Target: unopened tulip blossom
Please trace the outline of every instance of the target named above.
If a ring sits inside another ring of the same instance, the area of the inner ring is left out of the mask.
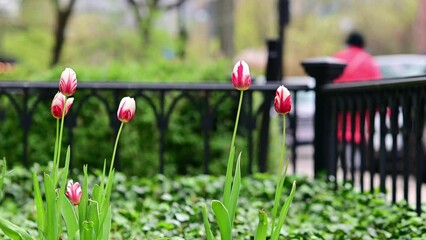
[[[61,93],[68,97],[73,95],[76,90],[77,86],[77,81],[76,74],[74,70],[70,68],[67,68],[62,72],[59,84],[59,89]]]
[[[69,180],[67,187],[66,195],[67,195],[70,201],[73,205],[77,205],[81,202],[80,201],[82,194],[82,190],[80,185],[78,182],[74,183],[73,184],[73,180]]]
[[[232,82],[235,88],[241,91],[247,90],[250,86],[252,81],[250,76],[250,72],[248,64],[244,61],[241,60],[236,63],[233,70],[232,75]]]
[[[277,113],[282,114],[286,114],[290,112],[292,103],[291,98],[290,92],[289,91],[286,87],[282,86],[280,86],[276,91],[276,93],[274,101],[274,106]]]
[[[71,107],[74,100],[74,98],[70,98],[66,99],[65,95],[61,94],[63,93],[58,92],[55,96],[52,102],[51,109],[51,115],[57,119],[61,119],[63,115],[65,116],[68,112]],[[65,112],[63,112],[64,110],[65,107]]]
[[[134,98],[126,97],[125,97],[121,100],[117,113],[117,118],[121,121],[125,123],[126,123],[132,120],[135,114],[136,108],[136,106]]]

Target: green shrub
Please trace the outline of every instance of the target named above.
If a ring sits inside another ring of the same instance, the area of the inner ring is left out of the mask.
[[[386,201],[384,195],[369,193],[358,193],[349,183],[339,183],[336,191],[333,182],[322,179],[312,181],[297,176],[298,188],[282,232],[282,239],[298,239],[424,239],[426,235],[426,211],[419,217],[405,201],[394,205]],[[183,177],[169,178],[159,175],[150,178],[128,177],[118,172],[111,201],[113,205],[113,229],[112,236],[116,239],[203,239],[203,225],[201,213],[201,206],[212,199],[220,198],[222,194],[224,178],[202,175],[191,177]],[[272,209],[275,186],[275,176],[258,174],[243,178],[238,210],[235,221],[235,225],[237,239],[251,239],[257,223],[258,209]],[[0,203],[2,207],[1,216],[13,219],[27,229],[33,229],[32,234],[37,234],[32,196],[31,172],[21,168],[15,168],[7,176],[4,187],[5,197]],[[287,196],[291,183],[296,177],[290,176],[284,187],[283,196]],[[89,189],[96,182],[92,175],[89,181]],[[74,171],[75,177],[80,173]]]

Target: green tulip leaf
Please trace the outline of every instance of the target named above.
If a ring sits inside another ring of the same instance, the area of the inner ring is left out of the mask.
[[[80,204],[78,205],[79,215],[79,219],[78,217],[80,232],[81,236],[83,240],[85,240],[83,239],[90,240],[85,238],[86,236],[86,232],[84,229],[84,223],[87,219],[86,212],[87,214],[88,196],[88,182],[87,165],[84,165],[83,167],[84,179],[83,177],[82,195],[80,200]]]
[[[56,201],[56,194],[53,182],[51,178],[48,174],[45,174],[44,177],[45,194],[46,202],[46,215],[47,219],[45,232],[48,239],[57,239],[59,238],[58,219]]]
[[[266,238],[267,231],[268,227],[268,218],[266,213],[264,210],[260,210],[259,213],[259,220],[257,228],[255,233],[255,237],[254,240],[265,240]]]
[[[232,233],[231,224],[228,211],[225,207],[221,202],[217,200],[213,200],[212,203],[212,208],[216,218],[217,224],[218,224],[221,235],[221,239],[231,240],[232,238]]]
[[[223,202],[227,208],[228,206],[229,208],[230,193],[231,195],[232,180],[233,166],[235,150],[235,146],[231,146],[231,148],[229,156],[227,168],[225,180],[225,184],[223,196]]]
[[[240,168],[241,152],[240,152],[237,159],[235,174],[232,187],[230,199],[229,208],[229,213],[231,225],[231,229],[232,228],[233,222],[235,217],[238,200],[239,195],[240,191],[241,181],[241,170]]]
[[[14,240],[33,240],[33,238],[23,229],[17,226],[9,221],[4,219],[0,217],[0,229],[9,237]]]
[[[210,227],[210,226],[207,213],[207,207],[204,205],[202,208],[202,212],[204,225],[206,234],[206,239],[209,240],[213,240],[215,239]]]
[[[41,236],[42,235],[43,235],[45,227],[45,211],[43,202],[40,189],[37,175],[34,169],[33,176],[34,196],[34,200],[36,207],[37,215],[36,213],[37,219],[36,218],[38,230]]]
[[[271,240],[278,240],[281,229],[283,225],[288,212],[290,206],[293,200],[295,194],[296,188],[296,181],[294,181],[292,187],[289,197],[286,200],[282,209],[281,210],[278,223],[271,238]]]
[[[74,211],[73,206],[66,196],[62,194],[58,196],[60,197],[63,204],[61,210],[62,215],[66,226],[68,237],[68,239],[75,239],[76,234],[79,230],[78,222]]]

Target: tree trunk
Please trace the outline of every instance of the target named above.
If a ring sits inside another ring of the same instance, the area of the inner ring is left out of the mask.
[[[62,51],[65,41],[65,34],[67,25],[73,9],[74,3],[75,5],[76,0],[70,0],[70,2],[69,3],[65,9],[61,9],[59,6],[59,2],[57,0],[56,2],[57,18],[57,22],[55,30],[55,43],[53,48],[51,66],[53,66],[57,65],[60,59]]]
[[[217,25],[221,51],[224,55],[231,58],[234,54],[234,0],[219,0],[217,10]]]

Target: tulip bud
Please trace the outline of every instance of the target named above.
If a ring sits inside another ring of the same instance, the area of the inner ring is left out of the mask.
[[[80,202],[82,191],[80,184],[78,182],[74,183],[73,184],[73,180],[69,180],[67,187],[66,195],[67,195],[70,201],[73,205],[78,205]]]
[[[250,86],[252,81],[250,75],[249,67],[247,63],[244,61],[240,61],[235,64],[232,75],[232,82],[235,88],[242,91],[247,90]]]
[[[65,95],[61,94],[63,93],[58,92],[55,96],[52,102],[51,109],[51,115],[57,119],[61,119],[65,107],[64,117],[67,114],[73,103],[74,99],[75,98],[70,98],[66,99]]]
[[[129,122],[134,117],[136,109],[135,101],[134,98],[127,97],[123,97],[121,101],[117,112],[117,116],[120,121],[125,122]]]
[[[274,106],[277,113],[282,114],[286,114],[290,112],[292,103],[291,98],[290,92],[289,91],[286,87],[282,86],[280,86],[276,91],[276,93],[274,101]]]
[[[59,85],[59,89],[61,93],[68,97],[73,95],[76,90],[77,86],[77,83],[76,74],[73,69],[69,68],[67,68],[62,72]]]

